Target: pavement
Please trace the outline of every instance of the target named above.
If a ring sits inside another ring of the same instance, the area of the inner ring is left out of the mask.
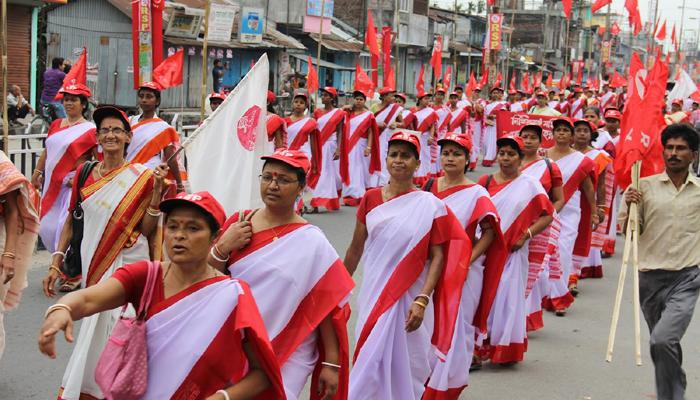
[[[643,317],[641,322],[643,366],[635,367],[632,295],[632,282],[629,272],[623,300],[613,362],[608,364],[604,361],[624,238],[618,237],[617,252],[614,257],[604,260],[604,279],[582,280],[579,285],[581,293],[565,317],[557,317],[550,313],[544,315],[545,328],[529,335],[529,345],[524,362],[511,367],[499,367],[486,364],[482,370],[473,372],[470,377],[470,385],[459,399],[582,400],[626,400],[655,399],[653,368],[648,350],[648,333]],[[36,342],[44,311],[53,301],[45,298],[41,291],[41,281],[49,263],[50,256],[45,252],[37,252],[29,271],[29,286],[24,292],[22,302],[19,309],[4,316],[7,341],[5,353],[0,363],[0,400],[39,400],[54,399],[72,348],[61,336],[57,341],[58,358],[51,361],[39,353]],[[343,207],[338,213],[307,215],[308,220],[322,229],[342,257],[350,241],[354,227],[355,208]],[[700,399],[700,337],[700,327],[697,317],[691,324],[682,344],[685,355],[684,367],[688,374],[687,399]],[[355,320],[353,316],[348,329],[353,342]],[[361,268],[354,277],[361,279]],[[308,399],[307,391],[300,398]]]

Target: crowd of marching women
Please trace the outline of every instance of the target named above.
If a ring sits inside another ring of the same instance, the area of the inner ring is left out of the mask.
[[[263,208],[226,214],[221,204],[207,192],[186,193],[187,173],[176,151],[180,144],[177,132],[157,116],[161,89],[154,83],[144,83],[137,92],[141,114],[131,118],[113,106],[97,107],[90,122],[83,117],[91,91],[83,85],[68,85],[62,91],[67,117],[52,123],[45,149],[30,181],[22,176],[4,155],[0,160],[3,227],[1,310],[14,308],[26,283],[26,269],[38,234],[53,257],[42,286],[46,296],[70,292],[47,310],[39,336],[40,352],[55,358],[55,335],[61,331],[74,346],[58,392],[58,399],[145,398],[207,399],[298,398],[309,380],[313,399],[456,399],[469,382],[469,373],[485,362],[507,365],[524,361],[528,332],[543,328],[543,309],[564,317],[579,292],[579,279],[603,277],[602,259],[614,253],[618,192],[612,170],[625,93],[577,86],[570,91],[509,92],[505,102],[501,87],[491,87],[485,100],[480,86],[418,93],[413,109],[406,106],[407,96],[387,87],[378,90],[379,102],[369,107],[370,92],[355,90],[352,103],[338,109],[338,91],[332,87],[321,88],[320,103],[311,113],[309,93],[294,92],[291,115],[283,117],[274,113],[275,94],[268,92],[267,137],[269,144],[259,180]],[[355,228],[343,261],[320,229],[303,220],[302,213],[339,210],[341,203],[358,208]],[[552,117],[551,126],[525,125],[512,135],[498,134],[497,113],[508,110]],[[356,282],[359,286],[355,335],[348,335],[349,301]],[[498,169],[474,182],[464,177],[480,160],[484,166],[497,164]],[[225,98],[217,93],[209,99],[214,110]],[[361,264],[364,271],[360,283],[351,277]],[[83,320],[78,333],[73,331],[73,321]]]

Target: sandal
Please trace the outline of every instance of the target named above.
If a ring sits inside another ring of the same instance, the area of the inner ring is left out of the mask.
[[[567,309],[561,309],[559,310],[555,310],[555,315],[559,317],[564,317],[566,314]]]
[[[81,284],[81,276],[76,276],[78,277],[70,278],[66,277],[63,281],[59,288],[59,292],[66,293],[71,292],[75,290],[80,288]]]

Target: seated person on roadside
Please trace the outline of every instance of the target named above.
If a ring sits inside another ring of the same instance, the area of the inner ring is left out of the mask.
[[[673,124],[665,128],[661,134],[665,171],[659,174],[642,178],[639,183],[639,190],[628,189],[625,194],[625,200],[620,213],[620,221],[627,223],[630,203],[637,203],[639,219],[639,272],[640,304],[650,331],[650,352],[654,365],[658,400],[681,400],[685,398],[686,376],[682,366],[682,351],[680,342],[691,320],[700,289],[700,232],[697,228],[700,224],[700,179],[689,173],[689,168],[698,153],[699,134],[687,124]]]
[[[22,94],[21,89],[18,85],[12,85],[9,92],[7,96],[8,120],[11,122],[13,122],[20,118],[25,118],[29,114],[34,115],[34,111]]]

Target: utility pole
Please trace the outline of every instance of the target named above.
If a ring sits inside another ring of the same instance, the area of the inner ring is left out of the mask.
[[[679,53],[682,52],[683,48],[683,43],[682,39],[683,37],[684,17],[686,5],[686,0],[683,0],[683,2],[681,8],[681,16],[680,29],[678,42],[679,44]],[[678,59],[680,58],[678,54]]]
[[[459,75],[457,64],[457,51],[455,45],[456,41],[457,21],[457,0],[454,0],[453,17],[453,28],[452,37],[453,59],[453,70],[454,78],[452,81],[456,82]],[[450,88],[446,88],[449,94]]]
[[[394,0],[394,28],[396,33],[394,38],[395,44],[395,52],[394,50],[395,58],[395,82],[397,87],[393,88],[397,91],[399,90],[399,68],[400,64],[399,41],[400,27],[399,4],[399,0]],[[404,78],[405,80],[405,73]]]
[[[2,101],[3,123],[3,149],[6,155],[9,151],[9,122],[8,118],[7,89],[8,84],[7,79],[8,70],[7,65],[8,56],[7,55],[7,0],[2,0],[1,7],[2,54],[1,58],[2,62]]]
[[[208,60],[207,61],[208,55],[208,35],[209,27],[210,5],[210,0],[205,0],[205,13],[204,20],[205,26],[203,43],[202,54],[202,77],[201,94],[200,117],[200,121],[204,120],[206,101],[207,90]]]

